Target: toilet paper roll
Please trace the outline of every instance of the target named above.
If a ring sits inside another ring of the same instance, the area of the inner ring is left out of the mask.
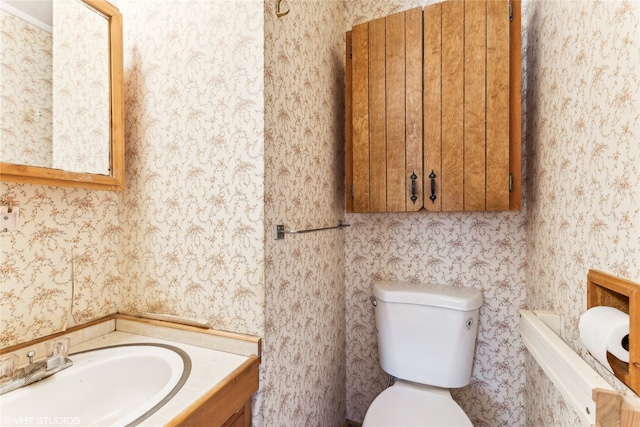
[[[629,351],[623,347],[628,345],[624,341],[628,342],[629,326],[629,316],[625,313],[612,307],[598,306],[590,309],[581,315],[579,323],[580,338],[590,353],[595,358],[610,371],[613,372],[607,360],[606,353],[608,351],[620,360],[629,363]]]

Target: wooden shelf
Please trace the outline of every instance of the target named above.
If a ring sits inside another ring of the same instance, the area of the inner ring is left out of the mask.
[[[640,284],[595,270],[589,270],[587,278],[587,309],[598,306],[609,306],[629,314],[629,364],[618,361],[612,364],[613,374],[636,393],[640,394],[640,340],[640,288]],[[616,359],[608,354],[608,360]]]

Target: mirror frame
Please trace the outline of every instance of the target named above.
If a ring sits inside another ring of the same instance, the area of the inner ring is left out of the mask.
[[[108,19],[109,33],[111,127],[110,137],[111,175],[102,175],[86,173],[72,172],[49,168],[22,165],[0,162],[0,181],[22,183],[116,191],[124,191],[125,178],[124,132],[123,47],[122,15],[116,7],[104,0],[81,0],[86,4],[103,14]]]

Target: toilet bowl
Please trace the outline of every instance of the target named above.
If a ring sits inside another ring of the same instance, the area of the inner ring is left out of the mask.
[[[426,427],[473,427],[471,421],[462,409],[452,398],[449,390],[405,381],[399,379],[394,385],[388,388],[375,398],[368,410],[363,423],[363,427],[411,427],[415,426]]]

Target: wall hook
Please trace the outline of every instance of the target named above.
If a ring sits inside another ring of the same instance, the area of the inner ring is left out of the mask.
[[[276,13],[277,17],[282,17],[288,14],[290,11],[288,7],[285,11],[281,10],[281,4],[283,0],[276,0]]]

